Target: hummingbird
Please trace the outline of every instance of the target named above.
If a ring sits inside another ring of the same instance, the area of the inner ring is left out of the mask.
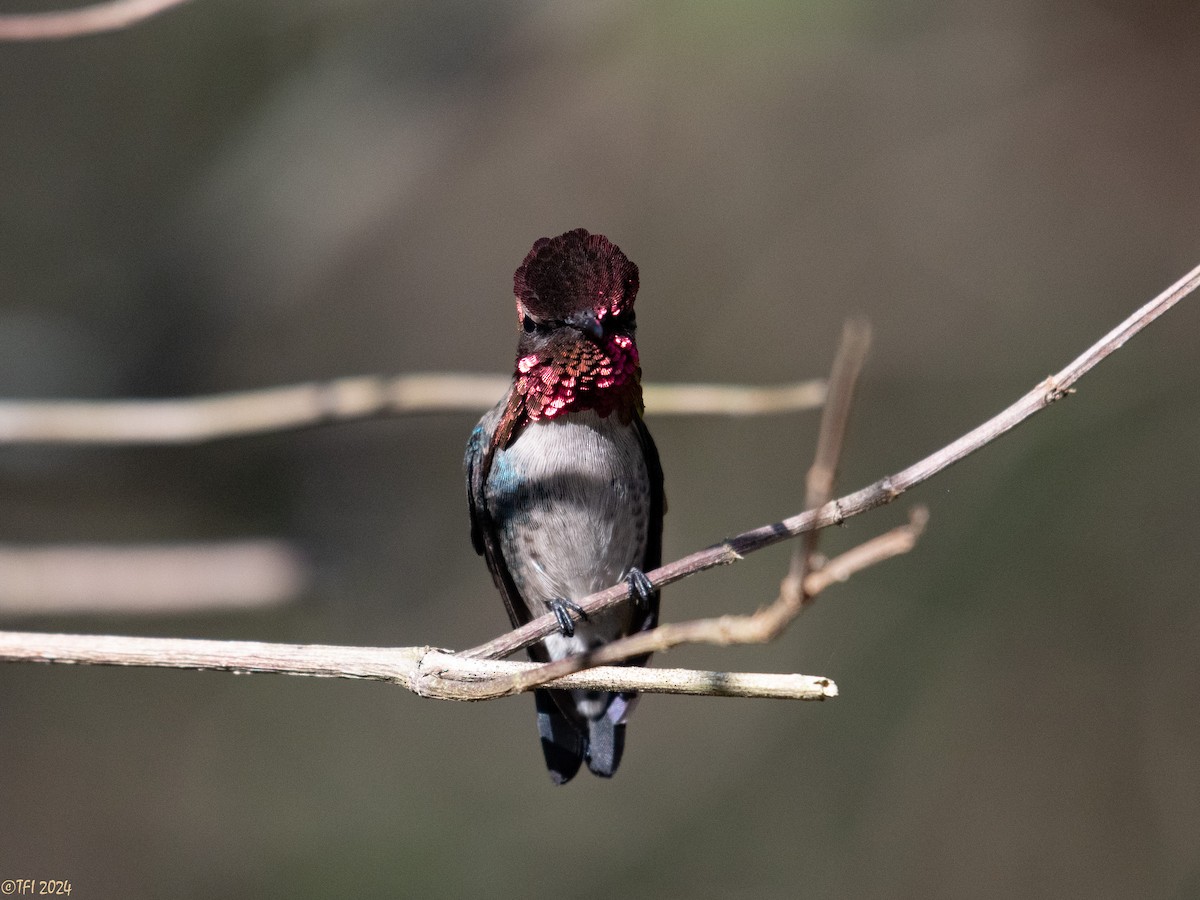
[[[643,406],[634,304],[639,285],[638,268],[607,237],[577,229],[536,241],[513,276],[519,339],[512,383],[505,397],[481,419],[469,438],[465,462],[472,542],[477,553],[483,555],[515,628],[548,612],[556,616],[558,631],[527,650],[534,661],[545,662],[584,652],[623,636],[656,626],[660,598],[644,573],[661,565],[662,521],[666,506],[660,457],[642,416]],[[536,689],[537,730],[551,779],[559,785],[571,780],[583,763],[597,776],[612,777],[622,757],[626,719],[636,702],[635,693]],[[622,581],[629,585],[629,599],[601,613],[586,616],[576,601]],[[645,656],[628,661],[631,666],[645,664]]]

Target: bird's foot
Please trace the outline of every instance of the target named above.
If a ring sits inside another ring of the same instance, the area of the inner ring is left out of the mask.
[[[628,583],[631,597],[640,611],[645,612],[650,609],[650,599],[654,591],[652,583],[640,569],[635,567],[630,569],[625,579]]]
[[[580,620],[587,621],[588,617],[582,607],[572,601],[562,598],[557,598],[548,603],[549,608],[555,617],[561,634],[565,637],[571,638],[575,632],[575,626],[569,612],[574,612]]]

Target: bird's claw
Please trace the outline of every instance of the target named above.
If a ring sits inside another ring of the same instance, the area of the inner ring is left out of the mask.
[[[587,621],[588,617],[582,607],[572,601],[562,598],[550,600],[548,607],[555,617],[561,634],[568,638],[573,637],[576,629],[569,612],[574,612],[580,620]]]
[[[644,612],[650,609],[650,600],[654,591],[653,585],[645,574],[639,569],[635,567],[630,569],[626,577],[630,590],[630,594],[639,610]]]

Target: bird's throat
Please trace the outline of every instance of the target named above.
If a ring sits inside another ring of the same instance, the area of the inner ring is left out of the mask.
[[[506,446],[527,423],[547,420],[555,420],[574,413],[592,410],[603,419],[615,414],[623,424],[642,412],[641,372],[637,348],[631,337],[613,334],[602,345],[590,342],[574,343],[551,354],[528,353],[518,357],[514,374],[514,388],[497,433],[499,446]]]

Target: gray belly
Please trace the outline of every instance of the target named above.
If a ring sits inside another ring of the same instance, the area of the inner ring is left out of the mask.
[[[649,512],[649,482],[645,461],[635,429],[610,416],[602,419],[590,411],[528,425],[509,448],[496,455],[486,489],[488,507],[498,526],[502,552],[513,580],[532,613],[541,614],[552,599],[576,600],[620,582],[633,566],[640,566],[645,551]],[[629,631],[631,616],[629,606],[618,606],[601,616],[577,624],[575,637],[551,636],[545,643],[554,659],[612,639]]]

